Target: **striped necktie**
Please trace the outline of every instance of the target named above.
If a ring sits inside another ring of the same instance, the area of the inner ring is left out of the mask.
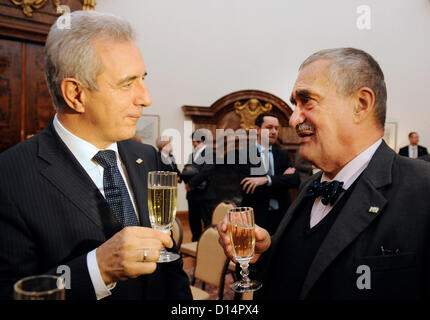
[[[100,164],[104,168],[103,181],[103,185],[105,196],[109,206],[119,222],[123,227],[130,226],[135,226],[139,225],[127,188],[119,170],[117,163],[115,151],[111,150],[106,150],[100,151],[93,157],[93,160]]]

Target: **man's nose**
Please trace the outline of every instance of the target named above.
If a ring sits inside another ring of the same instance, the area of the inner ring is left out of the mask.
[[[142,80],[141,80],[138,86],[138,93],[136,99],[136,104],[139,105],[146,107],[151,105],[152,101],[149,90],[144,81]]]
[[[300,107],[298,106],[297,105],[291,116],[289,122],[290,127],[294,128],[299,124],[304,122],[305,118],[305,117]]]

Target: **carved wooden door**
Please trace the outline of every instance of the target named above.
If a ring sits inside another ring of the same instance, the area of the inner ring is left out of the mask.
[[[47,126],[55,113],[44,76],[44,56],[43,47],[50,28],[60,14],[59,7],[68,8],[69,12],[77,10],[94,10],[95,0],[30,0],[22,1],[0,0],[0,152],[1,152],[37,133]]]
[[[42,44],[26,42],[4,38],[0,38],[0,153],[19,142],[41,131],[50,121],[55,113],[44,76],[44,56]]]

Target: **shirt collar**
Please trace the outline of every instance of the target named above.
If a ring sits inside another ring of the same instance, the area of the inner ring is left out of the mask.
[[[197,158],[203,151],[204,150],[206,149],[207,145],[204,145],[201,147],[196,151],[195,150],[195,154],[194,158]]]
[[[257,148],[261,153],[267,149],[268,148],[266,148],[261,145],[256,141],[256,144]],[[271,151],[272,149],[272,145],[269,145],[269,146],[268,150]]]
[[[160,151],[161,156],[164,158],[169,158],[170,156],[171,155],[162,151]]]
[[[58,119],[57,115],[55,115],[53,122],[54,127],[57,133],[79,162],[84,168],[89,169],[93,168],[97,165],[92,159],[100,150],[92,144],[80,138],[73,134],[64,127]],[[119,159],[117,143],[112,144],[104,150],[111,150],[115,151],[117,159]]]
[[[324,172],[322,176],[321,182],[326,181],[331,181],[336,180],[344,182],[343,189],[347,190],[355,181],[358,177],[367,167],[371,159],[382,141],[382,138],[381,138],[357,156],[342,168],[336,176],[332,179],[328,178]]]
[[[173,155],[169,153],[169,154],[162,152],[160,152],[162,158],[170,162],[171,160],[172,162]]]

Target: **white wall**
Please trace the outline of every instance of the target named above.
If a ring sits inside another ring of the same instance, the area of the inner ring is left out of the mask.
[[[397,149],[407,143],[408,131],[418,131],[421,138],[420,144],[430,147],[430,123],[428,98],[430,79],[430,0],[265,0],[152,0],[138,1],[98,0],[96,11],[109,12],[126,17],[138,31],[139,42],[149,74],[147,82],[152,95],[153,103],[151,107],[144,110],[144,114],[159,114],[161,119],[161,131],[168,128],[176,128],[182,132],[184,118],[181,105],[193,105],[208,106],[220,97],[237,90],[256,89],[271,92],[288,102],[299,64],[312,53],[323,48],[352,46],[362,49],[372,54],[380,64],[385,74],[388,91],[388,104],[387,121],[398,122]],[[361,5],[368,5],[371,10],[371,30],[359,30],[356,25],[359,15],[356,8]],[[178,210],[187,210],[183,184],[180,188]]]

